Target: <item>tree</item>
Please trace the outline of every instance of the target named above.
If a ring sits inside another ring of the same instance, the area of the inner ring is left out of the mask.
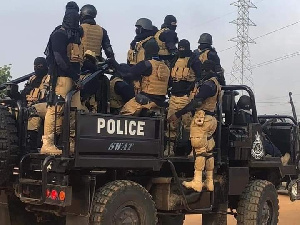
[[[7,65],[5,65],[1,67],[0,68],[0,85],[4,83],[9,81],[12,77],[10,71],[11,68],[11,64]],[[5,91],[0,91],[0,96],[1,98],[5,96]]]

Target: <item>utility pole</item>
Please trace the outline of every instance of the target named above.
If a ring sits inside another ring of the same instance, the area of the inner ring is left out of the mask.
[[[230,41],[236,42],[236,49],[233,67],[231,73],[230,84],[240,84],[250,86],[252,89],[254,85],[252,74],[252,70],[250,57],[249,44],[251,43],[255,43],[254,40],[249,37],[249,26],[256,26],[249,17],[249,9],[257,7],[249,0],[238,0],[230,5],[238,6],[238,18],[230,23],[237,24],[237,37],[231,39]]]

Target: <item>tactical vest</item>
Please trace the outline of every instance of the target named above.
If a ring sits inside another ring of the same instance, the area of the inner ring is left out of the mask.
[[[168,82],[170,74],[170,71],[166,64],[163,61],[149,60],[152,66],[152,74],[149,76],[143,76],[141,83],[141,91],[147,93],[147,94],[158,95],[166,95],[167,93]]]
[[[88,50],[95,52],[96,56],[97,57],[101,56],[102,43],[103,37],[103,31],[102,27],[98,25],[82,24],[81,23],[81,27],[82,27],[84,32],[81,43],[82,43],[84,53]]]
[[[160,49],[158,54],[161,55],[170,55],[170,53],[167,48],[166,45],[166,43],[161,41],[159,38],[162,33],[167,30],[169,30],[169,28],[164,28],[160,30],[155,34],[155,36],[154,37],[157,42]]]
[[[45,98],[47,94],[48,89],[50,80],[50,75],[45,75],[41,81],[41,82],[38,88],[33,88],[27,96],[26,94],[26,100],[28,103],[28,105],[34,104],[36,102],[40,100]],[[29,85],[37,78],[36,75],[33,75],[29,80]]]
[[[210,51],[211,50],[207,50],[201,51],[200,49],[200,54],[199,59],[201,62],[202,63],[203,63],[208,60],[208,54]]]
[[[141,41],[136,43],[135,48],[136,49],[131,49],[129,50],[127,55],[127,59],[129,63],[129,64],[134,65],[141,61],[145,60],[145,51],[142,45],[154,37],[152,36],[150,36],[145,39]]]
[[[115,84],[118,82],[123,82],[123,80],[117,77],[113,78],[110,82],[110,102],[111,108],[118,109],[122,108],[124,105],[124,103],[122,97],[116,93],[114,87],[115,89]]]
[[[180,58],[176,61],[175,65],[172,69],[171,76],[173,81],[182,81],[182,80],[191,82],[195,81],[195,74],[190,65],[188,65],[190,57],[186,57],[184,58]]]
[[[205,111],[214,112],[216,108],[217,103],[219,100],[221,93],[221,87],[217,79],[218,78],[213,77],[207,80],[212,80],[215,84],[217,86],[217,90],[215,95],[206,99],[198,109],[197,107],[197,111],[201,110]],[[196,95],[199,91],[199,87],[194,87],[197,88]]]
[[[83,62],[83,48],[81,44],[79,45],[74,43],[70,43],[67,47],[67,55],[71,63],[72,62],[78,62],[82,64]]]

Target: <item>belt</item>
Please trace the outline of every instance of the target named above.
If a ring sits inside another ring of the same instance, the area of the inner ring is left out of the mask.
[[[206,115],[215,116],[216,115],[215,112],[211,112],[206,110],[202,110],[204,111]]]

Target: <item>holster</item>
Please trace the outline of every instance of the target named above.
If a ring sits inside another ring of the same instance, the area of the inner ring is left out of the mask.
[[[195,117],[195,122],[198,126],[202,126],[204,123],[205,116],[205,112],[202,110],[201,110],[197,112],[195,116],[196,118]]]
[[[148,97],[144,95],[139,93],[139,95],[138,93],[135,97],[135,99],[139,104],[144,105],[149,104],[151,101]]]

